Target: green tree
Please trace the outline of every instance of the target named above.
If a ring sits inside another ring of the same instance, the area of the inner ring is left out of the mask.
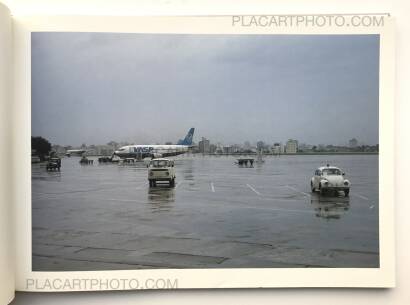
[[[31,137],[31,147],[33,151],[34,149],[41,159],[44,159],[44,156],[48,155],[51,150],[51,143],[49,142],[45,139],[41,137]]]

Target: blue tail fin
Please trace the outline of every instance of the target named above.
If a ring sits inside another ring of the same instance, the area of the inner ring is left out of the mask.
[[[182,139],[178,141],[178,145],[184,145],[191,146],[193,141],[193,137],[195,128],[191,128],[186,136],[182,141]]]

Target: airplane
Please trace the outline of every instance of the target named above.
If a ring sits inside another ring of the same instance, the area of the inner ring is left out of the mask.
[[[65,154],[68,158],[69,157],[72,155],[81,156],[86,152],[87,152],[86,150],[82,149],[76,149],[74,150],[67,150]]]
[[[193,137],[195,128],[191,128],[188,132],[185,138],[178,141],[176,145],[132,145],[124,146],[120,148],[114,152],[113,156],[117,156],[121,158],[130,158],[143,159],[148,157],[151,158],[157,158],[175,156],[186,153],[192,146]]]

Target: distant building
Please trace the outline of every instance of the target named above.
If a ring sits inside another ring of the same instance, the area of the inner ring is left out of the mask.
[[[298,142],[297,140],[289,139],[286,144],[286,148],[285,150],[287,154],[292,154],[297,153],[298,149]]]
[[[308,144],[304,143],[300,143],[299,145],[298,143],[298,150],[299,152],[303,152],[310,151],[312,148],[312,146]]]
[[[234,146],[224,146],[223,148],[223,152],[226,154],[231,154],[235,152],[235,150]]]
[[[232,153],[237,153],[241,152],[241,146],[237,144],[233,144],[232,146],[231,144],[231,149]]]
[[[222,154],[224,152],[224,148],[222,144],[220,143],[219,142],[216,146],[216,150],[215,153],[218,154]]]
[[[349,140],[349,147],[352,148],[356,148],[358,145],[358,140],[355,138],[353,138]]]
[[[212,154],[216,153],[217,149],[217,145],[213,144],[210,144],[209,148],[209,152]]]
[[[283,148],[281,143],[274,143],[272,147],[272,153],[277,155],[278,154],[282,154],[283,152]]]
[[[210,153],[210,141],[207,139],[203,137],[202,138],[201,142],[200,140],[198,145],[199,147],[199,152],[202,153]]]

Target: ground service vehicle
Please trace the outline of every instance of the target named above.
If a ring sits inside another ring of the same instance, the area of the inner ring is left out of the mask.
[[[174,161],[169,159],[161,158],[151,160],[148,166],[148,179],[150,187],[156,187],[157,181],[161,181],[168,182],[171,187],[175,187],[175,181],[176,177],[175,172]]]
[[[61,159],[56,157],[53,157],[49,159],[46,166],[46,170],[48,171],[52,170],[56,170],[60,171],[61,165]]]

